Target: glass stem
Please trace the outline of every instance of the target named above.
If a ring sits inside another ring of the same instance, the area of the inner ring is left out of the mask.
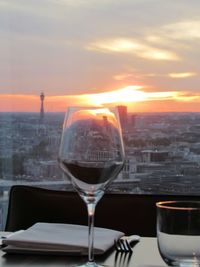
[[[88,216],[88,263],[93,263],[94,261],[94,218],[96,203],[89,203],[87,204]]]

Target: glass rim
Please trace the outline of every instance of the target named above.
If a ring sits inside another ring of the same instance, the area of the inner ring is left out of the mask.
[[[179,210],[200,210],[200,201],[196,200],[174,200],[170,201],[162,201],[156,202],[157,209],[158,208],[164,209]],[[182,204],[182,206],[174,206],[171,204]],[[195,206],[195,204],[198,204],[198,206]]]
[[[112,106],[108,105],[110,106],[104,105],[87,105],[89,106],[85,105],[79,105],[81,106],[77,105],[71,105],[67,106],[65,110],[72,109],[117,109],[117,106],[112,105],[114,106]]]

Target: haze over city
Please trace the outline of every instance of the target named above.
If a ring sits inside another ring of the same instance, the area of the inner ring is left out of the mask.
[[[111,0],[104,1],[92,0],[28,0],[0,0],[0,21],[1,25],[0,36],[1,40],[0,47],[1,64],[0,69],[0,112],[20,111],[38,112],[40,104],[39,97],[42,90],[45,94],[45,111],[64,111],[68,105],[113,105],[125,104],[131,112],[200,112],[200,99],[199,80],[200,68],[199,63],[200,21],[199,17],[200,1],[172,0],[167,1],[159,0],[126,0],[118,2]]]

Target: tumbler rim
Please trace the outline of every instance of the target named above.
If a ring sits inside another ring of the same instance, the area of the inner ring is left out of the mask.
[[[162,201],[156,202],[156,207],[161,209],[165,209],[180,210],[188,210],[186,211],[195,210],[199,210],[200,212],[200,201],[196,200],[173,200],[169,201]],[[174,206],[170,204],[176,204],[176,203],[180,205],[181,204],[183,205],[181,206]],[[196,204],[198,204],[198,206],[192,206]]]

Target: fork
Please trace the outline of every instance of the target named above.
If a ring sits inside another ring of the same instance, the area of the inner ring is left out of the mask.
[[[130,253],[132,252],[132,249],[128,241],[123,239],[117,239],[119,240],[115,240],[115,245],[117,252],[121,252]]]
[[[123,252],[128,253],[132,252],[132,248],[131,245],[138,243],[140,239],[140,236],[136,235],[133,235],[129,236],[124,236],[120,238],[117,240],[115,240],[115,245],[117,252]]]

